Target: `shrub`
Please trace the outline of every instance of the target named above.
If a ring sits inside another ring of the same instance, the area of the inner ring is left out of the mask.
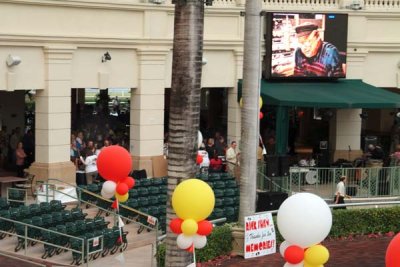
[[[196,260],[199,262],[204,262],[215,258],[221,255],[225,255],[230,253],[232,249],[232,238],[231,229],[230,225],[226,224],[224,225],[215,227],[211,235],[207,236],[207,245],[202,249],[196,250]],[[158,250],[156,256],[158,263],[159,261],[159,266],[165,266],[165,257],[166,247],[164,243],[163,243],[158,246]]]

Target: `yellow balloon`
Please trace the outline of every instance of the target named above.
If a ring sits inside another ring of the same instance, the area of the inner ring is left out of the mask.
[[[329,257],[329,252],[327,248],[321,245],[314,245],[306,250],[305,252],[304,259],[307,263],[314,267],[315,266],[317,267],[324,264],[328,261]]]
[[[181,226],[181,229],[184,234],[189,236],[192,235],[196,234],[198,229],[198,225],[196,221],[192,219],[188,219],[184,220]]]
[[[121,195],[117,193],[115,193],[115,198],[118,199],[119,202],[125,202],[127,201],[129,197],[129,193],[124,194],[126,195]]]
[[[263,100],[261,96],[259,98],[259,109],[261,109],[263,105]]]
[[[239,103],[240,108],[244,107],[243,106],[243,99],[241,96]]]
[[[188,219],[192,219],[197,222],[206,219],[210,215],[213,210],[215,202],[215,198],[214,193],[210,186],[202,180],[196,179],[189,179],[180,183],[175,189],[172,196],[172,206],[174,210],[178,217],[184,220]]]

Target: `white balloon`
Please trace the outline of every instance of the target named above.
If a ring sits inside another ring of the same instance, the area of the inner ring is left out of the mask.
[[[104,189],[102,189],[101,194],[101,196],[107,199],[109,199],[113,197],[114,195],[114,193],[108,194],[110,193],[105,192]]]
[[[282,257],[284,257],[285,249],[286,251],[287,247],[289,247],[291,244],[285,240],[286,241],[284,241],[280,244],[279,251]]]
[[[116,186],[117,186],[115,182],[111,181],[107,181],[105,182],[104,183],[102,189],[106,194],[115,194]]]
[[[207,242],[207,237],[202,235],[197,235],[197,234],[193,236],[193,242],[194,246],[196,249],[200,249],[206,246]]]
[[[310,193],[298,193],[293,195],[284,201],[278,210],[277,219],[277,224],[279,231],[286,241],[287,241],[291,244],[305,248],[319,243],[324,240],[329,233],[332,225],[332,214],[330,208],[324,200],[318,196]]]
[[[292,264],[288,262],[285,263],[283,267],[303,267],[304,265],[304,261],[301,262],[297,264]]]
[[[199,130],[198,133],[198,150],[200,148],[203,142],[203,137],[201,132]]]
[[[182,233],[183,234],[179,234],[177,238],[177,246],[182,249],[186,249],[190,247],[193,243],[193,236],[189,236],[185,235]]]

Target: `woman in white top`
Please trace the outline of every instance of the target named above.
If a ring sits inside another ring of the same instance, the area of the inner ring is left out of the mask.
[[[97,168],[97,162],[96,164],[97,159],[97,155],[95,155],[92,151],[88,150],[86,150],[86,154],[87,152],[85,159],[81,156],[80,157],[81,162],[85,165],[85,169],[87,184],[93,183],[94,180],[95,182],[98,173]]]
[[[343,204],[345,203],[344,200],[345,197],[349,197],[346,194],[345,184],[346,180],[346,176],[341,176],[340,179],[339,183],[337,184],[335,196],[335,204]],[[346,207],[344,206],[342,207],[335,208],[338,209],[346,209]]]

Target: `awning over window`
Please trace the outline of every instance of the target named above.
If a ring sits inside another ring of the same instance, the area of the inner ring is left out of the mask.
[[[365,83],[360,80],[343,79],[338,81],[322,82],[315,81],[297,82],[267,81],[261,80],[261,95],[265,104],[280,106],[315,107],[318,108],[400,108],[400,95]],[[242,81],[239,81],[239,93],[241,96],[241,86]]]

